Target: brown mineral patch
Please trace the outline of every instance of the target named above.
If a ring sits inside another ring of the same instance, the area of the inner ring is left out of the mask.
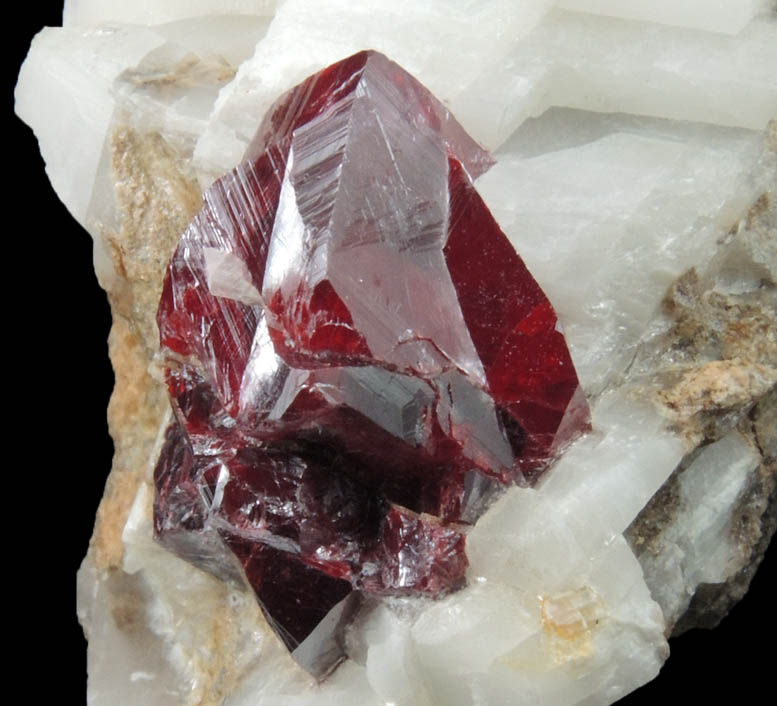
[[[150,377],[144,348],[137,335],[123,317],[115,315],[109,341],[109,351],[115,374],[116,382],[108,409],[109,430],[114,441],[113,469],[107,481],[105,493],[98,509],[96,523],[91,545],[95,567],[101,570],[120,565],[123,557],[122,531],[138,489],[148,470],[152,451],[168,405],[165,391],[162,386]]]
[[[772,119],[767,126],[767,131],[768,149],[774,152],[777,152],[777,119]]]
[[[196,182],[182,173],[177,153],[156,133],[141,134],[127,127],[114,131],[112,143],[112,165],[114,173],[116,202],[121,224],[120,231],[106,236],[120,283],[109,295],[114,321],[109,340],[109,350],[116,380],[108,411],[109,429],[114,442],[113,467],[98,511],[92,544],[95,566],[100,570],[121,565],[123,554],[121,533],[139,486],[153,461],[151,455],[168,407],[166,392],[149,374],[149,367],[158,348],[158,334],[155,317],[167,262],[181,234],[200,206],[200,193]]]
[[[181,235],[201,206],[200,188],[193,176],[186,174],[176,151],[157,133],[143,133],[124,127],[114,131],[112,142],[112,168],[114,173],[116,202],[121,224],[119,232],[106,235],[117,273],[124,277],[129,291],[123,292],[116,306],[138,332],[150,359],[158,348],[158,334],[155,318],[166,266]]]
[[[708,438],[715,438],[714,429],[708,428],[716,423],[716,418],[726,413],[740,414],[777,382],[777,369],[757,364],[740,364],[729,360],[707,362],[684,373],[678,383],[658,392],[657,396],[674,426],[690,440],[698,443]]]
[[[756,199],[724,240],[705,272],[701,273],[694,268],[689,269],[671,285],[663,302],[663,311],[673,322],[666,334],[648,343],[638,356],[638,362],[659,384],[674,383],[680,374],[699,369],[703,364],[718,361],[728,361],[739,366],[756,365],[777,368],[777,203],[773,193],[763,193]],[[777,130],[777,122],[771,126],[772,131]]]
[[[143,628],[145,623],[142,606],[137,597],[124,593],[126,594],[119,594],[115,597],[111,611],[112,618],[120,631],[127,633],[131,633]]]
[[[202,85],[222,85],[232,80],[237,69],[221,56],[215,55],[204,59],[191,52],[172,67],[156,71],[144,71],[132,70],[124,73],[122,79],[134,85],[148,90],[149,88],[179,90]]]
[[[769,288],[765,288],[759,299],[757,293],[749,297],[724,294],[714,290],[702,291],[700,279],[696,271],[692,268],[679,278],[670,289],[664,302],[664,311],[676,321],[667,336],[666,347],[671,353],[672,361],[679,364],[700,362],[700,358],[713,356],[721,360],[735,360],[740,363],[755,363],[774,367],[777,362],[777,316],[769,303],[767,295]]]
[[[667,313],[676,317],[682,315],[689,306],[695,306],[702,294],[699,275],[695,268],[691,268],[685,272],[672,284],[663,301],[663,306]]]
[[[625,535],[634,552],[639,556],[643,551],[647,551],[654,555],[658,555],[663,548],[662,539],[664,530],[675,521],[678,513],[682,511],[682,504],[678,489],[678,473],[682,469],[676,469],[665,483],[650,500],[637,517],[627,529]]]
[[[704,409],[715,407],[720,409],[742,403],[762,394],[776,381],[774,371],[762,365],[742,365],[729,361],[714,361],[702,365],[686,373],[680,383],[662,394],[666,405],[681,415],[692,415]]]
[[[120,568],[111,568],[104,572],[100,579],[103,584],[101,591],[102,598],[97,600],[107,601],[106,607],[117,629],[133,640],[143,639],[143,635],[148,632],[147,617],[148,597],[143,585],[143,580],[137,575],[126,574]]]
[[[752,416],[752,424],[756,443],[764,459],[768,461],[777,461],[777,388],[775,388],[760,401]]]
[[[126,472],[119,472],[109,477],[103,498],[98,508],[94,532],[91,542],[95,567],[99,570],[103,570],[120,566],[123,559],[123,545],[121,539],[122,531],[129,513],[130,508],[140,482],[140,475]]]
[[[777,361],[777,322],[765,311],[759,307],[750,307],[749,310],[742,311],[742,316],[731,320],[726,323],[722,340],[724,358],[751,361]]]
[[[752,205],[747,214],[745,222],[745,227],[749,229],[754,228],[768,210],[770,205],[770,199],[768,194],[764,193]]]

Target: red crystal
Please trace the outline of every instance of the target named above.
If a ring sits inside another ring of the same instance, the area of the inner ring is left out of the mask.
[[[174,552],[225,578],[248,580],[273,627],[302,664],[320,676],[342,656],[340,632],[363,594],[438,596],[464,585],[466,569],[465,534],[497,492],[511,483],[533,483],[562,445],[587,425],[587,411],[569,353],[550,304],[471,184],[492,162],[424,86],[379,53],[363,51],[316,74],[279,99],[262,124],[244,162],[206,191],[204,207],[184,234],[168,268],[158,315],[169,392],[176,416],[156,469],[155,527],[158,538]]]

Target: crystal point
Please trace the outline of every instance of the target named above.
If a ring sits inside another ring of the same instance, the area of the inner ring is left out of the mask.
[[[175,552],[226,578],[240,566],[274,629],[301,663],[320,677],[341,657],[336,634],[362,594],[440,596],[464,585],[466,574],[465,534],[501,487],[535,481],[557,451],[560,427],[568,439],[588,424],[575,371],[552,307],[475,190],[471,180],[490,167],[491,159],[422,85],[383,55],[369,50],[350,57],[310,77],[278,100],[262,123],[243,163],[206,191],[204,207],[183,236],[168,269],[158,315],[168,386],[176,417],[156,472],[155,528],[159,539]]]

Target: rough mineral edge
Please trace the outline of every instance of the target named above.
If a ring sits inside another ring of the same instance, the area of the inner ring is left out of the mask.
[[[755,468],[750,471],[724,526],[722,542],[729,546],[730,558],[722,571],[716,575],[703,577],[703,581],[695,586],[686,586],[686,594],[694,593],[686,611],[674,626],[674,635],[697,626],[711,628],[717,626],[737,602],[743,598],[777,528],[777,389],[773,389],[759,401],[741,425],[746,428],[741,434],[744,439],[754,445],[758,452]],[[698,566],[692,557],[687,563]],[[659,592],[654,589],[654,595],[659,596]],[[735,435],[734,442],[740,441]]]
[[[312,5],[304,0],[289,0],[280,6],[265,41],[258,45],[255,55],[241,66],[235,81],[221,92],[207,130],[199,141],[195,157],[205,185],[237,161],[253,133],[249,115],[262,114],[285,89],[319,68],[367,46],[384,52],[417,77],[450,107],[469,134],[494,151],[528,118],[539,115],[553,105],[605,112],[624,112],[760,129],[777,113],[777,90],[771,69],[777,62],[774,34],[777,19],[756,2],[744,5],[740,22],[745,28],[735,37],[702,31],[695,26],[657,27],[650,23],[553,9],[554,3],[543,0],[515,3],[506,0],[451,8],[446,2],[403,4],[401,13],[394,5],[377,1],[355,4],[342,0]],[[679,73],[665,60],[669,54],[683,64]],[[448,54],[449,38],[459,50]],[[638,71],[640,80],[632,80],[629,68]],[[617,44],[618,60],[613,62],[611,52]],[[428,43],[428,36],[439,36],[440,42]],[[284,51],[291,41],[299,51]]]
[[[666,383],[656,394],[661,409],[691,447],[695,447],[631,526],[626,534],[643,567],[653,595],[661,604],[669,629],[677,634],[695,626],[714,627],[744,595],[777,525],[777,300],[777,200],[774,187],[760,196],[745,216],[727,235],[706,271],[689,270],[672,285],[663,304],[672,326],[642,351],[635,361],[633,372],[665,377]],[[771,123],[770,150],[777,148],[777,124]]]
[[[553,602],[546,602],[542,605],[545,605],[547,609],[543,611],[540,607],[541,616],[546,616],[546,623],[548,623],[547,616],[557,614],[558,611],[546,606],[554,606]],[[596,615],[596,611],[584,610],[579,612],[584,616],[590,614]],[[350,668],[344,673],[352,675],[359,671],[357,669],[355,673],[355,668]],[[590,595],[588,591],[583,590],[580,596],[586,597]],[[142,682],[145,677],[138,676],[135,682]],[[553,630],[554,634],[558,633],[558,629],[557,631],[554,627]],[[567,630],[563,630],[560,632],[570,632]],[[344,676],[344,681],[346,678]]]

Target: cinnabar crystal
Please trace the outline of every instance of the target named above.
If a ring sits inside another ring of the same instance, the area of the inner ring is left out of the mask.
[[[366,50],[317,73],[279,99],[263,121],[243,163],[206,190],[204,207],[182,237],[169,265],[157,318],[175,418],[156,469],[155,529],[159,540],[179,555],[220,576],[248,580],[272,626],[303,665],[320,677],[341,658],[340,631],[364,594],[438,596],[464,585],[466,571],[465,534],[497,492],[512,483],[533,484],[563,443],[586,426],[588,413],[554,310],[471,184],[492,161],[424,87],[385,56]]]

